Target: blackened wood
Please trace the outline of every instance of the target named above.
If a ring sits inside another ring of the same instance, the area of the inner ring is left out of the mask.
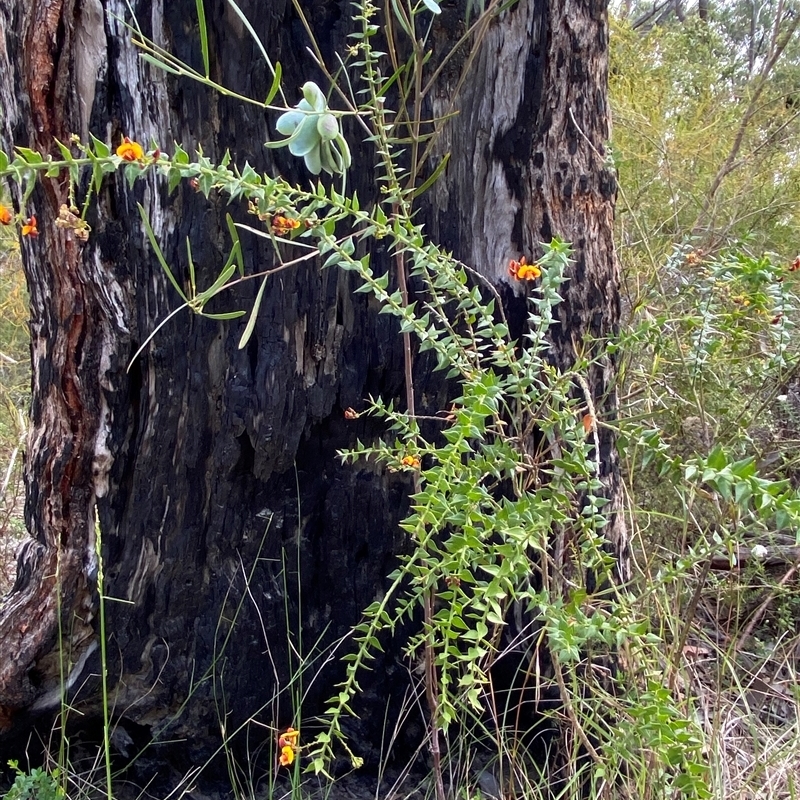
[[[134,204],[142,202],[169,262],[186,282],[185,238],[190,237],[202,287],[210,282],[226,256],[225,197],[206,200],[185,184],[171,196],[152,176],[129,190],[121,178],[109,179],[93,207],[91,241],[83,248],[53,224],[66,193],[63,180],[45,181],[32,199],[42,235],[23,250],[31,298],[33,382],[32,431],[28,449],[26,517],[33,539],[22,552],[19,579],[0,614],[0,725],[7,736],[24,731],[36,714],[46,720],[59,706],[59,636],[65,640],[71,701],[88,720],[99,714],[94,519],[100,518],[105,563],[113,716],[144,742],[152,737],[177,743],[159,750],[179,767],[200,764],[218,747],[222,722],[229,733],[252,716],[268,726],[287,725],[295,713],[285,689],[292,671],[289,645],[332,647],[376,596],[407,543],[396,525],[407,507],[408,483],[403,476],[365,465],[342,466],[336,451],[382,434],[370,419],[345,420],[344,408],[360,408],[366,395],[403,398],[403,354],[396,323],[355,292],[355,277],[307,263],[270,278],[253,338],[243,351],[236,348],[244,322],[221,323],[181,314],[160,332],[128,372],[125,367],[140,344],[179,302],[147,244]],[[505,273],[510,257],[538,255],[538,243],[556,234],[574,243],[575,255],[554,341],[554,358],[569,368],[578,345],[597,350],[618,325],[618,275],[610,229],[616,182],[605,164],[607,20],[603,2],[522,1],[493,23],[457,105],[459,115],[436,146],[453,154],[448,170],[423,204],[419,218],[433,238],[514,295]],[[306,182],[303,166],[261,146],[274,135],[274,119],[186,81],[170,79],[139,59],[121,22],[128,5],[122,0],[33,0],[24,6],[0,0],[11,68],[0,90],[8,121],[2,135],[48,153],[74,131],[117,143],[123,135],[170,150],[175,140],[218,161],[229,147],[235,162]],[[244,26],[225,2],[206,1],[213,77],[238,92],[263,98],[271,78]],[[290,103],[304,80],[325,81],[306,57],[304,31],[290,3],[239,3],[282,68]],[[396,643],[376,664],[349,731],[359,754],[378,760],[385,704],[396,710],[409,680]],[[198,68],[202,62],[192,0],[140,0],[131,4],[146,35]],[[312,2],[304,6],[329,65],[353,29],[348,3]],[[601,427],[599,457],[613,513],[608,537],[626,573],[616,457],[609,429]],[[614,363],[600,355],[588,383],[600,421],[614,422]],[[417,361],[418,413],[434,413],[446,407],[447,389],[423,359]],[[375,200],[371,155],[352,128],[355,162],[350,181],[364,205]],[[317,677],[319,660],[307,669],[305,717],[318,713],[341,671],[334,667]],[[248,273],[274,265],[274,255],[260,238],[243,238]],[[215,302],[215,310],[251,306],[257,287],[255,280]],[[446,72],[429,105],[434,114],[448,109],[456,77]],[[460,35],[457,11],[444,9],[437,47]],[[238,221],[252,221],[242,204],[229,209]],[[372,263],[389,269],[387,255],[376,249]]]

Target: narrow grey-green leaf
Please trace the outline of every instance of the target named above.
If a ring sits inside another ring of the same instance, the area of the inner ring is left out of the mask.
[[[201,312],[201,315],[207,318],[218,320],[229,320],[242,317],[247,313],[243,310],[235,310],[237,311],[214,313]]]
[[[181,75],[183,72],[169,65],[164,61],[146,53],[140,53],[140,58],[161,70],[176,75]]]
[[[229,263],[223,270],[212,285],[196,297],[203,305],[214,296],[219,293],[232,276],[235,270],[235,264]]]
[[[189,237],[187,235],[186,239],[186,243],[188,262],[190,282],[190,295],[193,299],[197,294],[196,287],[196,282],[195,267],[193,261],[191,246]]]
[[[414,199],[421,195],[436,182],[446,167],[451,154],[448,151],[429,178],[420,186],[414,190]]]
[[[144,225],[147,236],[159,262],[171,283],[184,301],[188,303],[188,299],[178,283],[168,265],[156,239],[152,228],[147,217],[144,207],[138,202],[137,206]]]
[[[282,68],[280,62],[276,62],[275,67],[273,82],[265,100],[265,106],[270,104],[273,100],[280,88],[282,75]]]
[[[236,251],[236,258],[240,276],[244,276],[244,264],[241,245],[238,232],[230,214],[226,213],[226,223],[233,243],[233,247]]]
[[[252,335],[265,288],[269,276],[265,276],[260,287],[251,310],[250,317],[239,343],[238,348],[243,349],[247,344]]]

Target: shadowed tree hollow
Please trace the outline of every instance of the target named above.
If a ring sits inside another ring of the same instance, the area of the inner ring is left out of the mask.
[[[71,204],[63,177],[45,178],[34,189],[25,213],[36,214],[40,236],[24,240],[23,257],[30,294],[33,394],[26,462],[26,520],[31,537],[20,551],[17,581],[0,612],[0,734],[11,748],[25,741],[33,727],[48,731],[66,698],[84,729],[101,720],[96,531],[102,532],[109,685],[123,752],[160,740],[139,762],[168,761],[178,772],[202,762],[219,748],[221,724],[231,731],[251,718],[268,729],[317,716],[342,672],[325,654],[307,668],[301,713],[286,688],[297,651],[328,654],[375,599],[409,542],[398,525],[409,509],[410,475],[373,463],[342,464],[337,452],[383,435],[385,424],[372,417],[347,418],[371,396],[406,404],[406,355],[397,322],[358,289],[358,276],[309,259],[273,275],[266,286],[253,334],[243,349],[237,347],[248,317],[224,322],[181,312],[164,326],[127,369],[131,357],[180,301],[149,244],[136,203],[142,204],[166,259],[185,288],[187,236],[201,287],[213,283],[229,247],[226,212],[238,223],[257,225],[244,203],[182,182],[172,191],[153,173],[129,186],[120,173],[106,177],[87,215],[93,231],[85,244],[55,225],[62,204]],[[415,205],[426,235],[497,289],[516,337],[523,336],[527,288],[508,277],[509,259],[537,258],[553,236],[572,243],[572,258],[550,335],[552,364],[567,371],[579,355],[592,354],[584,388],[598,422],[615,420],[614,363],[601,349],[618,324],[618,274],[611,233],[616,179],[604,156],[609,127],[606,91],[608,28],[604,1],[521,0],[499,13],[487,13],[468,34],[463,4],[445,3],[433,23],[421,108],[425,119],[444,119],[418,183],[450,154],[442,173]],[[308,186],[310,176],[301,160],[262,145],[276,139],[275,114],[158,69],[141,58],[131,40],[132,11],[144,35],[198,70],[203,63],[196,3],[191,0],[32,0],[24,4],[0,0],[2,141],[58,156],[56,143],[91,134],[114,147],[125,137],[172,152],[174,141],[219,163],[228,149],[233,163]],[[283,73],[287,102],[293,106],[304,81],[328,85],[319,61],[335,72],[357,29],[347,2],[264,3],[246,0],[238,5]],[[210,77],[235,93],[265,98],[273,79],[241,16],[224,0],[205,1]],[[387,642],[356,701],[360,716],[346,723],[351,748],[370,763],[379,761],[386,706],[397,710],[412,679],[400,642]],[[609,511],[604,534],[624,576],[626,554],[612,426],[598,425],[594,450]],[[461,392],[411,341],[416,414],[435,417]],[[380,200],[372,150],[352,117],[343,127],[354,156],[347,186],[366,208]],[[262,272],[278,262],[269,239],[241,234],[245,274]],[[250,279],[210,302],[209,311],[252,307],[260,283]],[[397,281],[392,254],[375,245],[372,266]],[[399,754],[407,757],[423,730],[410,724]]]

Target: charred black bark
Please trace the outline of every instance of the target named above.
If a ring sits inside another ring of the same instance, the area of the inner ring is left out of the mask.
[[[0,661],[0,735],[17,736],[37,718],[49,723],[60,704],[57,634],[69,630],[65,651],[71,702],[88,718],[99,712],[94,515],[102,530],[106,582],[109,646],[114,717],[139,745],[152,739],[179,742],[154,752],[181,770],[202,762],[219,746],[221,722],[229,733],[251,717],[267,726],[287,725],[295,712],[285,688],[290,677],[290,642],[308,654],[332,647],[373,600],[406,544],[399,528],[410,487],[405,477],[368,466],[342,466],[336,451],[382,434],[370,419],[346,420],[343,411],[371,394],[403,401],[403,346],[393,319],[377,315],[351,275],[306,263],[271,277],[254,335],[245,350],[236,349],[244,322],[216,322],[182,313],[165,327],[126,372],[131,355],[179,301],[146,243],[135,205],[141,201],[178,279],[186,281],[185,240],[189,236],[201,286],[210,284],[226,254],[225,212],[246,223],[246,208],[181,186],[171,195],[152,177],[128,189],[121,177],[107,181],[92,212],[93,235],[84,249],[52,225],[66,194],[62,180],[45,181],[32,200],[43,235],[24,252],[31,297],[34,400],[27,467],[29,544],[17,587],[3,602],[0,627],[4,656]],[[450,167],[425,201],[419,219],[434,238],[487,277],[501,283],[509,258],[537,254],[538,242],[557,234],[576,245],[555,351],[563,367],[570,365],[576,341],[609,337],[618,320],[616,263],[610,234],[615,180],[602,161],[608,126],[605,92],[607,26],[603,2],[523,2],[493,22],[457,106],[460,112],[437,145],[437,157],[452,151]],[[74,132],[116,142],[124,135],[171,150],[173,140],[218,162],[229,148],[234,162],[306,182],[303,166],[264,149],[275,120],[189,82],[169,78],[139,59],[119,19],[128,17],[124,0],[32,0],[26,8],[0,0],[18,106],[4,81],[0,95],[8,121],[3,136],[49,153]],[[214,79],[240,93],[263,98],[272,80],[254,43],[226,2],[206,1]],[[305,32],[290,4],[238,3],[283,69],[289,102],[304,80],[325,81],[305,55]],[[385,706],[398,707],[409,678],[396,644],[380,659],[359,700],[362,719],[350,723],[354,749],[369,760],[378,759]],[[195,66],[202,64],[193,0],[140,0],[131,4],[146,35]],[[312,2],[306,10],[328,63],[346,47],[352,27],[348,3]],[[422,358],[416,364],[419,414],[446,408],[447,387]],[[354,164],[350,181],[364,206],[375,199],[371,155],[353,129]],[[318,660],[306,672],[305,719],[319,712],[339,674],[335,665],[318,676]],[[588,381],[599,415],[614,417],[613,363],[599,361]],[[603,432],[599,454],[610,499],[618,500],[618,477],[612,438]],[[263,239],[243,238],[248,273],[269,267],[275,258]],[[249,308],[258,289],[253,280],[209,309]],[[436,116],[448,110],[456,79],[446,72],[429,105]],[[457,10],[444,9],[439,46],[459,35]],[[609,545],[624,556],[624,535],[614,516]],[[375,251],[372,263],[390,269],[386,253]],[[56,604],[56,568],[63,588]],[[252,728],[263,742],[268,728]]]

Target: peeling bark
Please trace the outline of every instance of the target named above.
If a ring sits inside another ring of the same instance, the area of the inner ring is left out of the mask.
[[[141,231],[134,203],[143,203],[167,258],[184,281],[186,236],[198,261],[200,286],[210,283],[225,255],[224,197],[206,200],[184,185],[171,196],[151,177],[129,190],[122,180],[108,180],[92,210],[93,235],[85,249],[53,225],[66,192],[63,180],[44,181],[32,199],[42,236],[23,246],[30,293],[33,375],[32,429],[26,464],[26,518],[32,537],[21,553],[17,583],[0,608],[0,736],[12,737],[58,709],[60,634],[72,704],[90,719],[99,712],[94,519],[101,523],[108,598],[110,666],[114,718],[139,745],[158,737],[175,743],[157,751],[177,766],[202,763],[217,746],[221,719],[230,731],[250,716],[268,725],[286,725],[294,712],[286,694],[290,641],[329,647],[358,620],[406,545],[396,525],[407,507],[408,485],[402,475],[340,464],[335,452],[382,433],[371,419],[344,420],[343,409],[360,407],[365,396],[403,397],[403,352],[395,321],[375,312],[350,275],[306,264],[280,274],[268,286],[253,338],[244,351],[236,349],[243,325],[180,315],[161,331],[127,373],[131,354],[178,302]],[[592,349],[615,331],[619,313],[611,221],[616,183],[604,163],[607,26],[604,2],[521,2],[492,25],[458,103],[459,113],[436,147],[454,156],[418,216],[435,240],[500,284],[510,257],[537,255],[538,242],[557,235],[574,242],[575,254],[553,349],[561,366],[571,365],[578,343]],[[262,114],[160,73],[138,58],[118,18],[126,17],[125,0],[30,0],[27,6],[0,0],[8,76],[0,80],[4,139],[49,152],[76,131],[117,143],[123,134],[170,149],[174,140],[218,160],[229,147],[236,162],[304,181],[303,167],[260,146],[275,134]],[[222,0],[206,1],[214,77],[236,91],[263,98],[271,78],[241,22]],[[283,68],[289,97],[303,80],[323,80],[305,58],[302,29],[290,5],[239,3]],[[408,677],[396,644],[376,663],[376,678],[359,699],[363,713],[348,732],[366,760],[378,760],[384,708],[400,702]],[[193,0],[139,0],[132,4],[145,33],[189,63],[200,64]],[[348,4],[317,1],[306,8],[327,59],[345,47],[351,27]],[[420,415],[446,408],[447,388],[423,358],[415,363]],[[601,420],[614,421],[614,363],[599,358],[588,383]],[[599,456],[610,499],[617,504],[620,485],[612,437],[603,428]],[[309,686],[304,714],[313,715],[332,692],[335,670]],[[274,257],[262,240],[244,239],[247,270],[268,268]],[[250,307],[257,287],[250,282],[210,310]],[[370,168],[351,176],[363,205],[375,198]],[[608,534],[625,573],[624,530],[616,513]],[[447,109],[455,78],[447,75],[431,104],[435,114]],[[446,8],[440,37],[457,36],[458,19]],[[370,163],[368,149],[353,136],[355,163]],[[376,250],[372,262],[389,267],[387,254]],[[235,219],[247,222],[246,208],[231,207]]]
[[[59,639],[59,624],[69,622],[60,632],[66,648],[78,658],[94,642],[92,576],[95,565],[93,533],[93,464],[95,437],[100,420],[101,388],[97,380],[86,380],[97,357],[102,330],[94,323],[101,314],[92,285],[85,280],[80,244],[45,226],[37,241],[25,240],[23,252],[30,295],[33,381],[30,435],[26,463],[26,520],[33,539],[24,546],[15,587],[3,603],[0,619],[0,640],[9,656],[0,662],[1,718],[9,721],[17,709],[36,709],[50,704],[45,698],[58,696],[58,670],[42,668]],[[54,139],[69,140],[75,98],[69,83],[68,55],[74,10],[70,4],[33,2],[13,16],[6,5],[2,15],[13,20],[6,37],[7,52],[21,59],[16,85],[24,98],[18,114],[9,106],[9,119],[18,122],[11,131],[17,140],[48,154],[54,150]],[[60,205],[68,200],[64,183],[53,179],[38,187],[27,214],[36,214],[40,220],[55,220]],[[21,47],[9,46],[9,34],[17,33]]]

